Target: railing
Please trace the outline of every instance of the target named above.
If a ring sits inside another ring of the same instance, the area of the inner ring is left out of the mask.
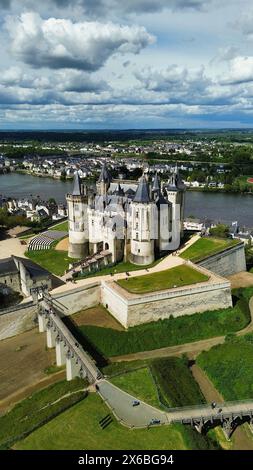
[[[253,398],[249,399],[237,401],[231,401],[220,403],[216,403],[215,401],[216,405],[215,408],[212,409],[214,413],[216,409],[229,407],[233,407],[247,404],[251,404],[251,408],[253,411]],[[177,412],[181,412],[195,410],[206,410],[211,407],[211,403],[209,404],[197,405],[182,407],[177,407],[173,408],[167,407],[167,409],[170,413]]]
[[[93,362],[93,360],[88,354],[81,346],[81,345],[77,347],[75,343],[77,342],[75,338],[62,321],[58,315],[53,314],[49,313],[45,313],[46,316],[57,331],[59,335],[61,335],[68,348],[73,352],[80,362],[81,366],[85,368],[94,380],[96,380],[97,376],[102,374]],[[56,307],[55,310],[59,309],[59,307]]]
[[[0,310],[0,315],[2,315],[10,313],[17,310],[21,310],[31,306],[34,305],[33,301],[29,301],[29,302],[21,304],[14,305],[11,307],[5,308],[7,309]]]

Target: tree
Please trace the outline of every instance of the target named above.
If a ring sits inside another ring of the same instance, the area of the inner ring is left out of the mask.
[[[210,235],[220,238],[228,238],[229,234],[229,228],[227,225],[223,224],[218,224],[217,226],[210,229]]]

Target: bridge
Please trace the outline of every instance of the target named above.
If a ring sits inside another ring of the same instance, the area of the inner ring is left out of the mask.
[[[169,423],[180,423],[194,427],[198,432],[205,434],[210,429],[217,426],[221,426],[226,438],[229,440],[237,426],[247,422],[249,423],[251,431],[253,432],[253,400],[244,400],[246,401],[231,402],[227,402],[220,404],[216,404],[215,409],[211,405],[207,405],[192,407],[184,407],[172,409],[167,413]]]
[[[38,303],[38,324],[40,332],[46,332],[47,348],[56,348],[56,366],[66,365],[66,377],[68,381],[76,377],[86,378],[91,384],[96,383],[100,394],[103,399],[113,411],[117,419],[129,427],[140,427],[144,428],[150,426],[150,421],[156,417],[159,421],[158,425],[167,425],[175,423],[193,426],[199,433],[205,434],[211,427],[221,426],[226,437],[229,440],[237,426],[248,422],[253,433],[253,400],[238,401],[212,405],[204,405],[176,408],[167,408],[163,411],[140,401],[140,407],[133,409],[132,402],[137,398],[125,392],[104,379],[103,375],[96,365],[96,363],[77,341],[62,320],[64,306],[55,304],[56,300],[52,299],[49,294],[43,293],[42,299]]]
[[[38,303],[38,320],[39,332],[46,332],[47,344],[48,349],[55,348],[56,352],[56,362],[57,366],[66,365],[66,378],[69,381],[76,377],[87,378],[89,383],[93,383],[98,379],[104,377],[97,367],[94,361],[78,342],[66,326],[58,313],[60,309],[54,306],[53,305],[53,299],[49,299],[44,295],[42,301]]]

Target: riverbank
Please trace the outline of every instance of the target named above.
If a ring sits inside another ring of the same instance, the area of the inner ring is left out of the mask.
[[[185,201],[185,217],[193,216],[197,218],[204,218],[223,222],[229,224],[233,221],[237,221],[242,226],[253,227],[252,199],[251,194],[239,193],[227,193],[213,190],[207,191],[191,190],[187,191]],[[49,177],[42,178],[25,174],[17,173],[0,174],[0,192],[3,196],[8,197],[21,198],[30,197],[39,195],[42,200],[46,200],[50,197],[54,198],[57,202],[66,204],[66,194],[72,191],[73,187],[73,183],[71,180],[63,181]]]

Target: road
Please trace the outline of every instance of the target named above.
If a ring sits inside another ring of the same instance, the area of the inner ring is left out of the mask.
[[[253,416],[253,400],[237,402],[231,402],[219,404],[213,409],[210,404],[190,407],[172,408],[171,411],[162,411],[141,401],[139,405],[134,407],[131,403],[139,397],[135,397],[125,392],[106,380],[101,380],[99,383],[99,393],[103,399],[111,409],[115,415],[122,423],[129,427],[147,427],[152,419],[157,419],[161,421],[157,425],[167,425],[184,421],[189,423],[193,420],[219,420],[223,417],[238,416],[242,415]]]
[[[164,412],[141,401],[139,406],[133,407],[132,404],[137,398],[123,391],[108,381],[104,380],[99,382],[99,390],[102,397],[108,404],[118,418],[120,420],[130,427],[146,427],[152,419],[159,419],[161,424],[169,424],[177,422],[182,422],[182,420],[190,421],[192,419],[198,419],[202,418],[207,419],[211,419],[220,418],[220,416],[239,415],[242,413],[253,413],[253,400],[249,401],[218,404],[214,410],[210,405],[203,405],[191,407],[183,407],[176,409],[172,408],[170,412]]]
[[[132,403],[136,398],[125,392],[106,380],[99,381],[99,392],[104,401],[106,402],[120,421],[129,427],[146,427],[150,423],[151,419],[159,419],[162,424],[169,424],[166,413],[159,410],[141,401],[139,406],[133,407]]]

